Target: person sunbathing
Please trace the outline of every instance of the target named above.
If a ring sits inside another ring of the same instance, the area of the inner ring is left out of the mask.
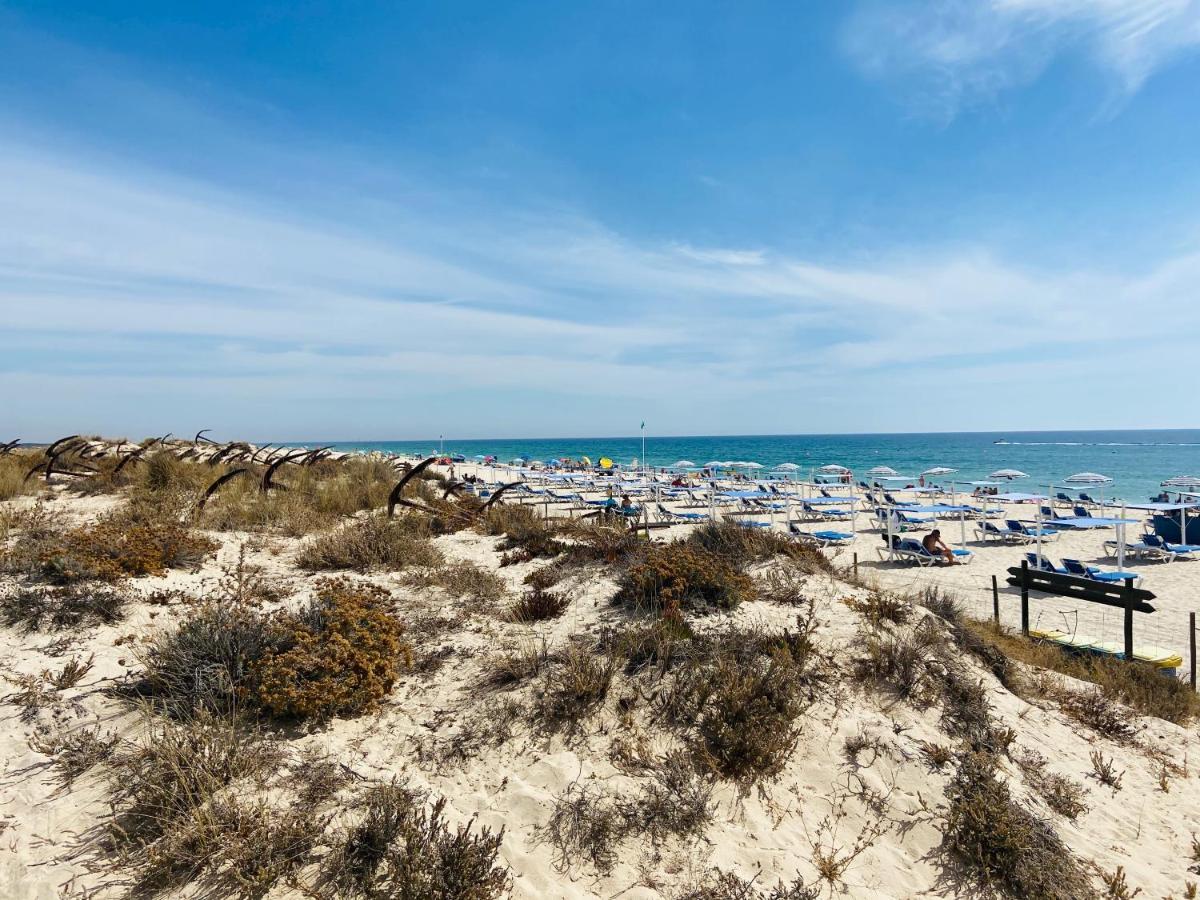
[[[948,564],[955,564],[955,559],[952,551],[941,539],[940,530],[934,529],[922,539],[922,545],[925,550],[932,555],[943,555]]]

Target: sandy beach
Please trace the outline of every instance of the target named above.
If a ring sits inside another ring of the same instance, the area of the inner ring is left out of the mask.
[[[1041,692],[1011,690],[978,658],[941,637],[960,683],[982,685],[987,739],[953,725],[944,699],[907,699],[854,673],[868,637],[899,638],[927,626],[949,636],[947,621],[919,607],[872,626],[864,611],[880,588],[910,596],[931,585],[951,591],[972,617],[991,614],[991,577],[1018,563],[1026,548],[968,543],[971,565],[923,568],[879,561],[880,533],[862,530],[849,546],[820,551],[834,565],[772,556],[744,563],[745,577],[760,588],[733,608],[685,612],[689,628],[722,644],[743,631],[783,634],[810,616],[811,638],[827,665],[806,690],[790,747],[768,775],[736,777],[697,750],[698,731],[671,723],[665,682],[623,661],[595,701],[553,721],[546,705],[571,646],[603,658],[613,633],[653,621],[614,602],[630,562],[600,555],[569,563],[565,551],[514,557],[513,531],[493,535],[478,516],[428,536],[436,565],[374,565],[343,570],[352,580],[384,588],[390,613],[402,621],[411,659],[379,702],[360,713],[282,724],[260,713],[256,725],[281,753],[280,771],[311,773],[322,760],[339,774],[336,785],[307,811],[322,831],[271,880],[221,881],[235,861],[152,890],[162,896],[358,896],[321,879],[344,831],[361,819],[364,792],[397,779],[431,800],[443,797],[449,824],[501,836],[495,859],[506,896],[525,898],[863,897],[974,896],[981,884],[947,846],[953,783],[983,742],[1008,733],[990,759],[1013,804],[1046,824],[1072,863],[1062,889],[1113,897],[1113,882],[1153,897],[1184,896],[1197,875],[1193,834],[1200,795],[1194,719],[1178,724],[1114,704],[1128,730],[1103,733],[1083,723],[1064,697],[1093,690],[1087,683],[1046,672]],[[216,492],[195,522],[215,547],[196,564],[115,581],[130,599],[116,621],[30,630],[14,612],[0,629],[0,661],[8,683],[0,750],[0,895],[18,900],[125,896],[145,888],[143,856],[109,850],[113,814],[122,808],[123,753],[144,743],[165,718],[128,693],[147,668],[147,637],[172,633],[241,571],[268,585],[255,607],[274,617],[319,595],[322,572],[304,564],[311,542],[382,511],[386,498],[299,535],[281,519],[251,529],[216,526],[242,508],[265,502],[244,475],[242,494]],[[17,572],[10,561],[30,528],[28,510],[49,509],[61,528],[90,527],[154,487],[136,471],[128,481],[90,492],[70,489],[64,480],[3,502],[9,563],[0,585],[5,599],[42,588],[47,576]],[[1130,563],[1156,597],[1158,612],[1137,622],[1137,639],[1186,651],[1187,614],[1195,609],[1200,562]],[[550,566],[564,606],[544,621],[514,621],[505,611],[529,590],[529,576]],[[1061,600],[1038,599],[1034,623],[1061,627],[1065,619],[1119,641],[1120,620]],[[608,498],[604,487],[563,503],[511,490],[503,507],[526,505],[553,529],[588,512],[586,501]],[[118,748],[65,778],[64,756],[50,738],[87,730]],[[471,487],[443,496],[451,468],[432,464],[416,504],[425,510],[478,509]],[[294,494],[339,478],[345,461],[325,458],[306,471],[295,462],[278,466],[275,477]],[[238,793],[261,798],[275,822],[299,801],[271,774],[236,785]],[[1063,534],[1046,552],[1105,563],[1100,531]],[[463,567],[489,591],[470,595],[422,573]],[[492,673],[505,658],[541,658],[542,672],[499,683]],[[654,546],[673,546],[704,525],[682,524],[649,530]],[[514,474],[459,463],[454,477],[506,483]],[[703,799],[695,824],[677,825],[681,792],[698,791]],[[788,565],[800,580],[795,594],[760,587]],[[52,679],[71,659],[91,663],[77,681],[57,688]],[[687,787],[663,779],[670,761],[687,757]],[[1000,595],[1003,624],[1017,625],[1016,599],[1007,588]],[[212,473],[194,460],[171,472],[182,480]],[[1096,773],[1096,754],[1118,774],[1107,783]],[[948,542],[958,545],[957,520],[942,524]],[[667,501],[668,509],[704,513],[705,509]],[[1008,517],[1028,518],[1029,507],[1012,506]],[[1054,799],[1063,791],[1076,798],[1077,809]],[[774,530],[784,534],[786,512],[775,515]],[[794,893],[771,894],[777,884],[794,886]],[[401,504],[399,515],[427,515]]]

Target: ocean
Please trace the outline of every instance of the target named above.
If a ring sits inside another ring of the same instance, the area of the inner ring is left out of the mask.
[[[1041,490],[1079,472],[1095,472],[1114,478],[1114,484],[1100,492],[1136,503],[1158,493],[1161,480],[1180,475],[1200,475],[1200,429],[1173,430],[903,434],[719,436],[659,437],[647,430],[645,442],[646,463],[659,468],[685,459],[700,465],[716,460],[754,461],[764,466],[764,471],[784,462],[796,463],[805,477],[816,467],[832,463],[848,467],[858,476],[875,466],[887,465],[908,477],[938,465],[958,469],[958,473],[940,480],[980,480],[999,468],[1013,468],[1031,476],[1013,483],[1012,490]],[[594,461],[605,455],[625,465],[642,456],[641,435],[621,438],[563,438],[458,440],[446,437],[443,450],[464,456],[493,455],[504,462],[515,458],[539,460],[587,455]],[[424,454],[439,452],[439,440],[385,442],[313,441],[306,445],[330,444],[341,450],[372,450]]]

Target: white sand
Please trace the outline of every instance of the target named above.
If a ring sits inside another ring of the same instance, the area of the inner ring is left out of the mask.
[[[765,887],[800,874],[813,884],[816,852],[844,853],[878,817],[859,799],[864,787],[884,797],[889,830],[849,863],[839,890],[844,896],[894,898],[954,894],[937,865],[938,816],[949,771],[931,771],[920,752],[920,741],[948,743],[935,709],[923,712],[850,687],[839,703],[821,702],[807,717],[797,749],[780,779],[741,798],[728,784],[716,788],[717,815],[701,841],[654,846],[641,837],[622,844],[613,872],[600,876],[588,867],[557,869],[553,848],[536,839],[558,799],[575,781],[607,793],[633,796],[643,779],[620,770],[610,753],[614,741],[662,752],[670,746],[659,733],[624,728],[614,707],[620,686],[576,738],[546,737],[520,723],[511,741],[487,747],[460,763],[439,765],[417,750],[437,749],[479,715],[485,719],[513,693],[483,691],[477,683],[490,655],[532,639],[560,646],[569,636],[623,620],[608,602],[615,585],[599,569],[573,576],[566,586],[573,601],[563,618],[535,626],[513,625],[485,613],[438,641],[453,651],[447,663],[431,676],[406,676],[378,714],[333,722],[291,742],[291,753],[317,747],[370,779],[402,776],[448,799],[447,814],[456,823],[477,815],[479,824],[506,829],[502,855],[514,874],[513,897],[665,898],[713,865],[733,871]],[[96,721],[127,734],[138,722],[122,703],[102,693],[136,664],[123,637],[168,625],[186,610],[138,603],[124,622],[85,633],[65,656],[46,653],[54,634],[23,635],[0,625],[0,662],[11,672],[32,673],[61,666],[71,655],[96,658],[90,674],[32,722],[23,722],[12,702],[0,706],[0,897],[24,900],[57,898],[72,890],[99,887],[96,898],[122,895],[89,865],[90,840],[108,813],[100,771],[87,772],[68,791],[57,788],[49,761],[27,743],[36,726],[58,722],[75,728]],[[1016,747],[1041,751],[1052,769],[1083,783],[1089,810],[1073,823],[1050,812],[1007,764],[1016,797],[1051,820],[1075,855],[1109,873],[1121,865],[1145,897],[1181,896],[1191,875],[1191,832],[1200,828],[1195,729],[1137,717],[1138,742],[1120,745],[1084,731],[1047,703],[1043,709],[1016,698],[980,669],[999,723],[1017,731]],[[890,586],[949,585],[961,590],[980,614],[990,610],[990,576],[1021,559],[1022,549],[981,547],[972,567],[929,570],[877,564],[875,532],[836,554],[840,565],[857,549],[862,570]],[[1188,609],[1196,607],[1200,563],[1132,565],[1159,596],[1160,643],[1178,645]],[[809,579],[809,594],[820,611],[820,641],[846,659],[854,652],[860,621],[839,599],[864,592],[823,576]],[[495,539],[466,532],[437,539],[446,554],[498,571],[516,592],[535,563],[499,568]],[[140,592],[174,586],[199,594],[235,559],[245,535],[217,534],[223,548],[201,571],[134,581]],[[301,598],[310,579],[289,566],[297,541],[273,539],[249,554],[250,561],[294,586]],[[733,621],[763,620],[781,628],[794,622],[795,611],[757,602],[700,623],[708,629]],[[378,573],[371,578],[405,596],[401,611],[455,606],[437,593],[399,587],[399,576]],[[1096,748],[1126,773],[1119,794],[1087,777]],[[872,761],[868,752],[858,767],[847,761],[842,744],[860,731],[879,737],[885,749]],[[1052,551],[1094,559],[1102,538],[1097,532],[1066,536]],[[1169,779],[1169,794],[1159,789],[1160,765],[1147,756],[1147,747],[1160,750],[1188,772]],[[93,515],[106,499],[62,500],[82,516]],[[1063,601],[1042,600],[1035,606],[1044,625],[1066,606]],[[1120,639],[1118,618],[1079,619]],[[1006,623],[1015,623],[1016,603],[1007,595],[1001,599]],[[682,526],[653,533],[656,539],[687,531]],[[947,538],[957,540],[957,523],[943,528]],[[1152,632],[1139,621],[1139,640]],[[293,897],[281,886],[272,897]]]

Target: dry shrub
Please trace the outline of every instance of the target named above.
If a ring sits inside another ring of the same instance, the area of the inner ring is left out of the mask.
[[[806,591],[809,572],[802,566],[797,566],[789,561],[781,565],[774,566],[757,579],[757,600],[788,606],[803,606],[809,603]]]
[[[574,781],[556,801],[554,809],[546,825],[537,832],[537,838],[550,844],[555,850],[554,865],[560,871],[568,871],[576,865],[578,860],[583,860],[601,874],[609,874],[617,860],[616,847],[626,834],[626,822],[619,803],[616,798],[600,794]]]
[[[693,639],[694,633],[688,624],[679,616],[665,616],[644,624],[636,624],[610,636],[609,641],[615,653],[626,660],[626,671],[631,674],[653,665],[663,674],[671,667],[685,642]]]
[[[564,567],[556,563],[550,563],[533,570],[524,577],[523,583],[533,589],[549,590],[561,581],[567,575]]]
[[[494,607],[509,595],[505,580],[497,574],[474,563],[463,561],[411,572],[405,579],[407,583],[415,587],[439,587],[455,598],[467,598],[476,604]]]
[[[800,732],[802,714],[816,699],[817,690],[824,680],[823,662],[818,656],[812,639],[813,623],[798,619],[798,630],[772,634],[756,629],[724,631],[695,641],[660,703],[671,720],[683,727],[694,756],[705,769],[744,785],[779,774],[792,752]]]
[[[673,900],[816,900],[822,895],[818,886],[808,887],[799,875],[790,885],[779,882],[770,890],[761,889],[755,885],[757,877],[748,880],[729,872],[713,869],[698,883],[685,888],[680,893],[672,894]]]
[[[175,715],[185,715],[198,710],[228,711],[234,709],[245,695],[251,668],[269,653],[286,647],[285,635],[279,625],[249,604],[227,597],[218,597],[202,604],[170,630],[154,633],[136,653],[145,670],[140,691],[153,697]]]
[[[1121,789],[1124,771],[1117,772],[1112,758],[1105,758],[1100,750],[1093,750],[1089,756],[1094,770],[1090,774],[1102,784],[1113,789],[1114,793]]]
[[[333,716],[353,716],[374,708],[393,686],[403,665],[411,665],[411,647],[403,641],[404,625],[384,607],[390,596],[380,589],[343,580],[329,580],[319,584],[315,601],[285,626],[284,647],[269,650],[259,659],[251,663],[249,673],[249,696],[255,704],[277,717],[324,719]]]
[[[725,521],[705,523],[693,529],[686,540],[691,546],[724,559],[733,566],[741,568],[753,562],[763,561],[779,556],[787,557],[797,566],[809,573],[828,572],[832,569],[829,559],[816,549],[795,541],[784,535],[772,530],[745,526],[738,523]]]
[[[685,838],[701,836],[712,818],[712,784],[700,773],[688,753],[676,751],[652,763],[649,771],[650,779],[635,796],[624,798],[602,794],[574,781],[558,799],[547,823],[536,831],[536,839],[549,843],[555,850],[555,865],[561,872],[573,869],[582,861],[602,874],[609,874],[617,860],[617,844],[631,836],[646,834],[656,846],[670,837]]]
[[[910,630],[893,634],[873,630],[865,636],[865,652],[855,660],[854,671],[858,679],[872,684],[918,706],[928,706],[936,700],[946,665],[948,643],[934,620],[925,618]]]
[[[1072,654],[1052,644],[1032,640],[994,628],[991,624],[964,620],[963,628],[1004,656],[1038,668],[1051,670],[1077,679],[1095,684],[1106,698],[1126,705],[1141,715],[1158,717],[1180,725],[1186,725],[1200,715],[1200,695],[1192,691],[1187,683],[1177,678],[1167,677],[1148,664],[1082,654]],[[1029,690],[1033,686],[1023,685],[1018,678],[1015,687]]]
[[[1054,811],[1072,821],[1089,810],[1083,801],[1084,789],[1082,785],[1065,776],[1047,770],[1047,759],[1036,751],[1029,751],[1014,758],[1021,768],[1027,782],[1047,804]]]
[[[128,576],[162,575],[169,568],[196,568],[208,554],[217,548],[217,544],[193,530],[168,511],[161,514],[147,508],[131,506],[102,517],[95,524],[47,532],[26,531],[7,555],[9,567],[62,585],[88,580],[115,581]]]
[[[141,689],[177,716],[201,710],[228,711],[244,704],[282,718],[323,718],[361,713],[370,709],[389,692],[404,665],[411,664],[410,646],[402,640],[403,624],[387,610],[388,594],[381,589],[340,579],[319,581],[313,601],[298,612],[267,616],[249,604],[225,596],[204,603],[172,630],[153,636],[138,653],[146,671]]]
[[[488,900],[506,895],[511,880],[507,868],[497,862],[504,831],[496,833],[485,827],[473,833],[473,820],[452,830],[443,817],[445,799],[438,798],[427,811],[428,798],[407,787],[393,782],[374,787],[365,798],[365,814],[359,824],[349,829],[324,864],[324,880],[337,897],[371,900]]]
[[[388,495],[400,476],[388,461],[354,456],[340,460],[324,460],[312,466],[284,465],[275,471],[274,481],[287,486],[287,490],[261,491],[260,484],[264,466],[254,465],[249,473],[225,484],[205,508],[204,519],[207,525],[218,530],[256,531],[271,530],[293,537],[299,537],[331,527],[341,520],[367,510],[378,509],[386,504]],[[232,467],[207,468],[207,485]],[[428,499],[415,483],[406,488],[405,497],[418,496]],[[236,467],[245,467],[246,463],[235,463]]]
[[[50,587],[34,585],[19,585],[14,592],[0,600],[0,616],[6,625],[18,626],[25,632],[45,630],[63,630],[77,627],[113,624],[122,618],[130,598],[126,592],[118,587],[90,584],[69,584],[61,587]]]
[[[660,610],[664,608],[675,608],[694,611],[731,610],[754,596],[754,583],[727,558],[680,540],[663,545],[650,545],[622,574],[615,602],[641,610]]]
[[[641,544],[641,539],[630,528],[622,516],[619,520],[610,524],[588,520],[570,519],[558,526],[559,533],[575,542],[567,548],[575,563],[594,561],[611,564],[617,562],[633,551]]]
[[[59,770],[61,784],[69,787],[75,779],[99,763],[108,759],[114,751],[119,739],[111,733],[103,733],[98,725],[70,730],[65,729],[53,731],[39,728],[29,740],[31,748],[52,758]]]
[[[673,751],[653,764],[650,773],[651,779],[633,801],[623,803],[623,813],[627,829],[633,832],[648,834],[656,845],[669,837],[685,838],[701,836],[713,817],[712,795],[713,785],[698,768],[693,757],[685,752]]]
[[[1129,715],[1126,710],[1111,700],[1099,689],[1080,691],[1060,689],[1055,696],[1062,710],[1074,719],[1102,736],[1118,741],[1129,741],[1137,732],[1128,722]]]
[[[852,597],[845,598],[843,602],[847,607],[863,616],[871,625],[878,626],[885,622],[902,625],[907,623],[912,616],[913,608],[908,599],[897,594],[875,590],[863,599]]]
[[[389,519],[382,515],[368,515],[344,524],[334,531],[314,537],[298,550],[297,565],[306,570],[351,570],[366,571],[374,568],[401,569],[411,566],[434,567],[443,564],[443,557],[428,539],[428,527],[423,518],[413,513]]]
[[[960,758],[958,770],[945,791],[949,804],[943,825],[943,848],[960,866],[964,875],[985,890],[998,890],[1010,896],[1040,900],[1076,900],[1095,896],[1089,881],[1078,863],[1052,826],[1015,802],[1006,785],[996,777],[996,758],[987,753],[967,753]]]
[[[134,894],[152,894],[189,883],[210,866],[220,866],[221,850],[233,835],[224,826],[218,807],[225,790],[236,783],[260,781],[276,764],[280,755],[274,747],[233,719],[201,715],[182,723],[148,717],[144,735],[135,743],[121,748],[111,757],[110,788],[114,814],[106,846],[115,858],[117,868],[133,874]]]
[[[17,451],[0,456],[0,501],[9,500],[23,495],[39,492],[45,483],[36,475],[30,478],[26,477],[31,469],[45,459],[41,454]]]
[[[507,618],[513,622],[530,623],[559,617],[570,604],[570,599],[564,595],[538,589],[534,589],[523,594],[507,611]]]
[[[526,641],[513,650],[498,654],[487,665],[483,683],[491,687],[503,688],[512,686],[542,672],[549,663],[550,659],[544,638],[540,641]]]
[[[584,716],[606,698],[613,678],[616,660],[610,655],[601,655],[579,642],[573,642],[555,658],[553,664],[545,669],[544,688],[541,705],[542,718],[552,727],[563,726],[577,727]]]
[[[486,534],[505,536],[499,545],[499,550],[519,552],[522,562],[542,557],[555,557],[567,548],[557,537],[555,527],[539,516],[532,506],[518,505],[496,505],[489,509],[482,522],[482,526]]]

